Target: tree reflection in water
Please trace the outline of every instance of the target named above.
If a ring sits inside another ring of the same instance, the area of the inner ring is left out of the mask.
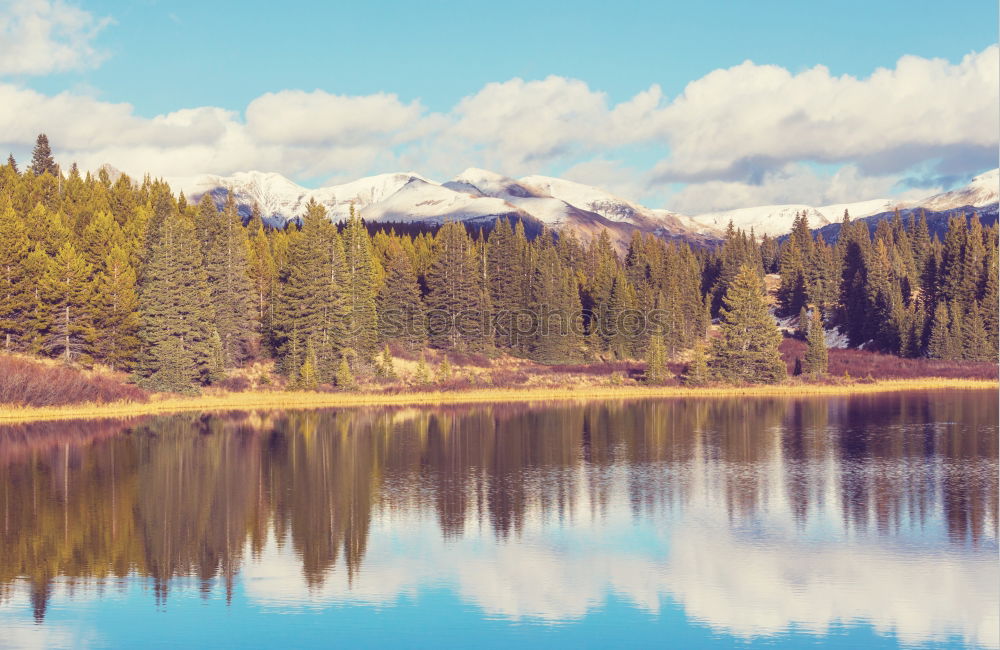
[[[997,406],[992,393],[963,392],[941,395],[916,393],[831,399],[638,401],[543,405],[505,404],[413,409],[365,409],[156,417],[130,422],[46,423],[0,428],[0,600],[9,599],[19,580],[29,585],[35,619],[42,622],[54,582],[110,588],[136,574],[151,583],[158,604],[167,600],[172,579],[196,579],[205,597],[221,582],[230,596],[241,567],[263,552],[270,538],[292,546],[308,588],[318,590],[339,565],[351,585],[362,574],[374,518],[432,515],[444,540],[459,540],[472,528],[488,527],[497,542],[518,541],[530,518],[604,520],[620,496],[632,518],[699,508],[721,512],[732,530],[750,527],[762,516],[781,510],[799,531],[816,518],[834,519],[839,537],[865,536],[890,542],[931,536],[942,525],[944,538],[929,541],[960,552],[997,544]]]

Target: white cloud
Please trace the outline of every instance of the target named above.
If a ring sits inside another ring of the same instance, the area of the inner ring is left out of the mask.
[[[280,172],[299,181],[345,179],[408,168],[442,180],[471,165],[514,176],[559,173],[639,201],[662,200],[673,183],[687,184],[665,206],[686,213],[772,203],[825,204],[899,195],[902,178],[955,177],[979,172],[996,164],[1000,86],[1000,48],[993,46],[955,62],[906,56],[892,69],[879,69],[868,77],[834,76],[822,65],[795,74],[780,67],[747,63],[715,71],[689,84],[682,94],[668,101],[656,84],[617,104],[582,81],[558,77],[490,83],[444,112],[431,113],[418,101],[407,102],[389,93],[355,96],[289,89],[259,96],[240,111],[205,106],[188,108],[149,118],[137,115],[130,104],[101,101],[91,93],[65,92],[50,96],[10,83],[0,85],[0,146],[24,156],[39,132],[47,132],[60,162],[76,161],[89,170],[107,162],[134,175],[185,176],[206,172],[225,174],[251,169]],[[657,161],[638,168],[628,152],[637,150]],[[810,161],[834,171],[818,173]]]
[[[671,145],[671,156],[658,165],[657,175],[662,181],[745,180],[790,161],[853,162],[867,173],[883,174],[900,172],[920,162],[942,157],[947,162],[995,164],[1000,131],[997,115],[1000,110],[1000,48],[992,46],[953,65],[945,60],[903,56],[894,69],[879,69],[866,79],[833,75],[822,65],[795,74],[776,66],[759,66],[749,61],[729,69],[715,71],[688,85],[683,94],[653,116],[658,132]]]
[[[95,67],[107,56],[93,45],[93,41],[99,32],[112,21],[108,18],[97,19],[89,12],[59,0],[0,0],[0,75],[37,75]]]
[[[276,93],[268,93],[253,100],[246,109],[247,131],[261,143],[274,143],[294,146],[337,145],[356,145],[380,141],[384,144],[391,144],[393,134],[403,134],[422,117],[423,110],[418,101],[404,106],[396,95],[381,93],[365,96],[352,96],[334,95],[318,90],[311,92],[287,90]]]
[[[499,541],[471,515],[461,536],[444,539],[431,512],[395,511],[374,517],[361,568],[350,576],[340,563],[326,573],[321,584],[308,585],[290,539],[280,547],[272,537],[259,555],[241,568],[248,598],[255,604],[284,611],[321,608],[330,604],[389,607],[420,594],[429,585],[448,588],[490,618],[566,624],[605,607],[610,594],[651,615],[658,615],[667,603],[679,603],[690,621],[711,627],[715,632],[747,639],[779,636],[795,629],[822,636],[838,625],[870,625],[880,633],[916,645],[940,642],[956,636],[969,644],[998,648],[997,585],[1000,574],[991,553],[947,549],[928,554],[838,525],[836,496],[820,507],[834,539],[825,543],[798,531],[780,497],[763,506],[752,524],[732,525],[722,483],[713,481],[709,493],[692,492],[693,500],[676,521],[657,513],[647,529],[635,531],[620,474],[610,482],[605,513],[597,514],[584,494],[577,494],[567,518],[547,517],[530,507],[523,527],[515,537]],[[648,543],[630,548],[619,541],[635,536]],[[780,485],[786,474],[777,470],[764,476]]]
[[[765,172],[755,183],[742,180],[713,180],[689,184],[668,199],[670,206],[681,213],[694,214],[753,206],[809,203],[813,207],[892,197],[901,200],[922,198],[942,188],[927,188],[899,191],[898,186],[903,177],[899,174],[866,176],[856,165],[848,164],[831,174],[826,174],[799,163],[786,163],[777,169]]]

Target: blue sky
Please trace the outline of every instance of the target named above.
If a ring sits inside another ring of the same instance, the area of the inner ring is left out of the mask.
[[[37,130],[47,130],[56,148],[87,166],[107,162],[133,173],[151,172],[169,177],[261,167],[312,185],[409,168],[442,180],[472,165],[516,176],[534,173],[562,175],[654,203],[676,205],[690,212],[756,202],[828,203],[945,188],[997,164],[997,2],[965,0],[959,9],[932,2],[467,2],[233,3],[0,1],[0,98],[34,116],[1,119],[0,145],[23,155]],[[63,58],[50,55],[54,44],[66,49]],[[895,78],[880,82],[879,69]],[[832,119],[823,106],[838,106]]]

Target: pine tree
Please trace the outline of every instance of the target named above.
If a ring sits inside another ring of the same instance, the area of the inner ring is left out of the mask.
[[[483,318],[480,292],[477,285],[477,271],[472,243],[461,223],[451,222],[446,224],[438,231],[435,243],[436,253],[434,261],[427,275],[429,293],[427,299],[429,337],[432,345],[441,348],[484,348],[489,333],[482,329]]]
[[[226,365],[222,338],[218,330],[215,326],[211,326],[207,346],[207,365],[205,371],[205,379],[206,383],[215,383],[224,379],[226,375],[225,371]]]
[[[962,321],[961,334],[962,358],[971,361],[984,361],[990,359],[990,352],[980,307],[977,301],[973,301],[968,304],[966,314]]]
[[[214,319],[202,257],[193,222],[187,217],[174,213],[161,223],[140,290],[139,303],[142,316],[141,337],[143,341],[143,351],[136,371],[143,385],[154,390],[181,391],[180,381],[207,383],[217,374],[216,355],[212,341]]]
[[[866,263],[871,245],[868,228],[864,222],[849,222],[845,213],[845,220],[841,227],[838,244],[841,273],[840,294],[841,315],[840,324],[847,335],[852,346],[856,346],[866,342],[872,338],[871,330],[869,294],[867,288]]]
[[[424,386],[430,383],[430,371],[427,363],[425,354],[422,351],[414,374],[414,383],[419,386]]]
[[[828,353],[825,341],[825,333],[823,323],[818,309],[813,309],[807,336],[808,348],[805,356],[804,371],[815,377],[826,373],[828,366]]]
[[[95,268],[99,268],[102,264],[107,253],[115,246],[122,247],[126,246],[126,237],[124,231],[110,212],[102,210],[96,213],[93,218],[84,229],[79,244],[79,252],[83,255],[87,262]]]
[[[662,333],[656,332],[651,337],[647,347],[645,381],[650,384],[662,384],[666,379],[668,375],[667,366],[666,349]]]
[[[613,326],[609,324],[605,325],[607,318],[607,303],[610,299],[615,277],[619,270],[619,262],[606,228],[591,243],[585,256],[585,266],[586,276],[582,304],[587,334],[595,344],[606,345],[605,334],[613,330]]]
[[[701,341],[697,341],[692,350],[691,357],[684,376],[684,384],[692,386],[703,386],[709,382],[711,376],[708,364],[708,356],[705,344]]]
[[[963,289],[966,285],[963,272],[963,256],[966,248],[968,231],[965,217],[954,216],[949,219],[948,226],[943,244],[941,262],[938,272],[938,279],[937,294],[940,299],[946,300],[949,304],[953,301],[965,302],[971,297],[963,294]]]
[[[603,311],[601,335],[605,347],[616,359],[624,359],[634,357],[637,332],[635,328],[637,324],[629,317],[635,308],[635,297],[634,290],[628,282],[623,272],[619,270],[613,281],[610,296]]]
[[[986,347],[987,355],[990,360],[996,361],[998,357],[998,337],[1000,337],[1000,295],[998,295],[998,260],[998,252],[995,242],[990,246],[985,267],[985,278],[983,290],[982,311],[984,328],[986,335]]]
[[[144,386],[155,390],[186,394],[198,393],[193,384],[200,378],[194,362],[181,339],[176,337],[169,337],[158,342],[155,356],[157,363],[152,374],[139,383]]]
[[[439,363],[435,372],[435,378],[437,383],[442,384],[451,380],[453,373],[451,365],[446,354]]]
[[[33,354],[43,354],[46,350],[46,337],[52,322],[53,316],[44,287],[45,278],[50,269],[51,259],[40,243],[36,243],[29,252],[23,263],[25,283],[28,288],[26,308],[22,312],[21,349]]]
[[[810,293],[807,281],[806,263],[812,254],[812,240],[809,232],[807,217],[804,213],[796,216],[791,235],[781,250],[779,272],[781,276],[781,281],[778,291],[778,300],[783,314],[790,315],[796,314],[807,303]]]
[[[536,265],[531,292],[530,313],[535,320],[531,328],[530,356],[541,363],[568,363],[579,355],[580,340],[580,314],[579,297],[574,278],[563,269],[561,260],[554,245],[550,240],[536,256]]]
[[[131,369],[140,346],[139,331],[138,297],[135,272],[130,263],[128,254],[122,246],[115,244],[107,254],[95,279],[95,289],[92,307],[92,317],[95,329],[94,352],[95,357],[115,369]]]
[[[370,238],[360,216],[356,213],[352,203],[349,217],[343,232],[343,242],[345,255],[346,291],[348,320],[346,345],[354,350],[361,360],[367,361],[373,358],[377,349],[378,333],[376,302],[377,284],[381,270],[378,266]]]
[[[723,380],[731,382],[772,383],[783,380],[786,375],[786,368],[778,349],[782,336],[769,312],[764,296],[763,283],[753,268],[743,265],[723,299],[724,306],[720,313],[720,336],[713,341],[710,364],[713,374]]]
[[[888,249],[883,239],[878,239],[866,265],[867,271],[866,276],[867,280],[866,291],[869,305],[865,315],[869,321],[868,334],[882,351],[898,355],[900,347],[899,315],[902,310],[902,300],[898,286],[893,279]]]
[[[521,242],[515,238],[514,230],[507,218],[499,218],[489,235],[487,250],[487,274],[492,310],[491,319],[496,345],[502,348],[519,349],[520,344],[515,331],[515,320],[525,302],[524,290],[527,284],[520,279],[526,275],[526,271],[523,267],[524,255],[520,248]]]
[[[51,326],[47,334],[45,346],[51,353],[60,355],[67,364],[83,356],[84,361],[89,360],[89,354],[94,337],[94,330],[89,307],[93,288],[91,281],[92,269],[71,243],[66,243],[53,258],[43,279],[43,294],[52,314]]]
[[[335,385],[342,390],[348,391],[357,389],[357,385],[348,360],[348,356],[345,352],[341,357],[335,375]]]
[[[949,325],[951,320],[949,311],[945,302],[941,300],[936,306],[932,320],[930,337],[927,348],[927,353],[930,358],[935,359],[949,359],[950,335]]]
[[[259,325],[258,336],[261,340],[265,340],[270,334],[271,329],[272,301],[278,278],[278,272],[277,265],[271,252],[271,247],[261,222],[252,219],[248,226],[247,255],[248,274],[253,288],[254,301],[256,312],[255,324]]]
[[[319,384],[316,349],[312,337],[307,342],[303,361],[300,367],[297,379],[294,383],[293,387],[301,390],[313,391],[317,389]]]
[[[795,331],[795,335],[803,339],[807,338],[810,325],[809,316],[809,311],[806,305],[802,305],[799,312],[797,324]]]
[[[54,175],[58,174],[58,167],[53,158],[48,139],[44,132],[37,136],[35,147],[33,148],[31,169],[32,173],[37,176],[47,173]]]
[[[204,266],[215,318],[214,325],[220,337],[223,368],[239,366],[250,356],[255,342],[254,335],[259,328],[256,322],[257,313],[252,302],[253,291],[249,274],[247,255],[248,243],[233,197],[230,192],[222,214],[216,213],[212,204],[209,220],[203,224]],[[199,207],[199,213],[204,202]]]
[[[272,327],[275,349],[279,357],[279,366],[285,374],[290,376],[297,371],[301,361],[293,355],[293,332],[302,342],[312,338],[316,348],[318,376],[321,383],[333,381],[337,363],[337,355],[346,337],[347,317],[344,290],[344,252],[342,242],[335,228],[326,217],[325,208],[311,201],[302,222],[302,231],[290,233],[286,264],[280,266],[280,290],[275,297],[274,316]]]
[[[565,324],[565,330],[561,335],[561,352],[563,359],[567,362],[579,361],[583,354],[583,325],[582,308],[579,288],[576,275],[571,269],[564,269],[562,287],[559,303],[560,317],[561,323]]]
[[[4,350],[10,350],[16,346],[27,328],[26,314],[32,303],[32,289],[26,264],[30,250],[30,243],[24,223],[16,214],[7,196],[0,195],[0,335],[3,339],[2,344]]]
[[[384,285],[377,302],[378,322],[381,338],[387,341],[396,341],[410,345],[422,347],[426,344],[427,338],[426,315],[417,279],[409,256],[395,240],[389,246],[386,252],[387,259]]]
[[[378,360],[377,367],[377,375],[385,379],[394,380],[398,379],[398,375],[396,371],[393,357],[389,345],[386,344]]]

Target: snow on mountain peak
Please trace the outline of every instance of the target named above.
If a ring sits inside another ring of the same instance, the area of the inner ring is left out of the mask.
[[[967,206],[982,207],[997,203],[1000,196],[1000,169],[994,169],[975,176],[968,185],[962,188],[935,195],[919,203],[920,207],[938,211],[959,208]]]
[[[351,204],[368,221],[423,221],[437,223],[449,220],[490,221],[502,215],[532,220],[553,228],[574,227],[585,239],[607,227],[619,246],[624,246],[636,230],[668,237],[702,241],[717,240],[731,220],[736,227],[775,237],[789,232],[796,214],[805,211],[811,227],[818,228],[841,219],[846,208],[854,219],[902,208],[924,207],[936,211],[996,204],[1000,182],[1000,172],[995,169],[976,176],[968,186],[919,201],[903,203],[887,199],[815,207],[802,204],[760,206],[708,213],[689,217],[666,210],[652,209],[596,187],[555,177],[532,175],[517,180],[489,170],[471,167],[445,183],[437,183],[415,172],[381,174],[316,189],[306,189],[278,173],[255,171],[239,172],[226,177],[209,174],[186,178],[167,179],[173,188],[183,190],[193,202],[210,191],[220,203],[227,189],[233,189],[242,213],[247,214],[255,203],[270,222],[280,224],[302,215],[310,199],[324,205],[330,218],[337,221],[347,218]]]

